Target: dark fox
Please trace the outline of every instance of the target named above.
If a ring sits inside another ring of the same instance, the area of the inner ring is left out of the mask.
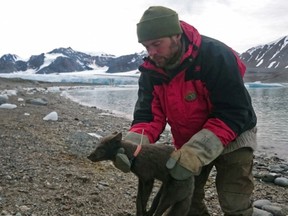
[[[136,203],[136,216],[160,216],[164,213],[168,216],[186,216],[189,212],[194,186],[194,177],[192,176],[185,180],[176,180],[171,177],[167,168],[166,167],[166,163],[174,149],[172,146],[161,144],[138,145],[129,141],[122,140],[122,133],[116,132],[101,139],[99,143],[97,143],[96,148],[88,157],[88,159],[94,162],[109,160],[115,162],[117,153],[118,153],[121,147],[124,151],[131,163],[131,170],[138,178],[138,189]],[[147,204],[153,188],[154,180],[156,179],[162,182],[161,187],[154,198],[150,208],[147,212]],[[137,157],[135,154],[137,152]]]

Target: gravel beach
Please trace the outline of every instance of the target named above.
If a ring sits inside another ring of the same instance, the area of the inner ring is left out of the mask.
[[[61,86],[67,88],[75,84],[49,83],[0,78],[0,95],[8,95],[6,103],[16,105],[16,108],[0,108],[0,215],[35,216],[128,216],[135,215],[135,203],[138,179],[131,173],[123,173],[115,168],[111,162],[92,163],[86,158],[93,149],[93,145],[99,140],[93,134],[104,136],[112,132],[117,131],[125,133],[129,128],[130,120],[117,116],[107,111],[101,110],[96,107],[89,107],[80,105],[61,96]],[[255,157],[254,171],[255,175],[255,188],[252,201],[267,200],[283,209],[288,205],[288,187],[274,184],[273,180],[267,181],[267,174],[277,177],[288,178],[288,163],[276,157],[268,157],[261,155]],[[215,187],[215,172],[212,172],[206,187],[206,202],[212,215],[221,215]],[[44,116],[54,111],[59,115],[57,121],[43,121]],[[159,186],[159,182],[156,183],[153,195]],[[47,104],[36,104],[39,100]],[[48,89],[54,86],[54,92]],[[163,133],[163,140],[168,137]],[[280,169],[270,170],[276,166]]]

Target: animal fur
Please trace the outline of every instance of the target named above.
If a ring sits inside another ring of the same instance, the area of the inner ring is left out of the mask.
[[[142,145],[142,149],[135,159],[133,155],[138,145],[128,141],[122,140],[122,133],[114,133],[112,134],[101,139],[101,140],[97,145],[95,150],[87,158],[94,162],[108,160],[115,161],[115,157],[119,148],[124,148],[125,152],[129,160],[133,159],[131,170],[138,178],[138,189],[136,203],[136,216],[161,216],[169,208],[167,216],[184,216],[188,214],[194,188],[194,177],[191,177],[185,180],[179,181],[172,178],[169,173],[166,167],[166,163],[174,149],[172,146],[157,144]],[[160,180],[162,183],[161,187],[158,192],[153,201],[149,211],[146,210],[148,200],[151,194],[153,187],[154,179]]]

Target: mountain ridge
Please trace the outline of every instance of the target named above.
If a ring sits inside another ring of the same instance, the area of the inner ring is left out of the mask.
[[[126,55],[118,56],[103,53],[95,55],[73,50],[71,47],[66,48],[60,47],[46,53],[42,53],[38,55],[33,55],[26,61],[14,54],[5,54],[0,59],[0,73],[30,72],[38,74],[63,73],[72,72],[78,72],[90,70],[95,70],[100,68],[104,69],[107,73],[126,72],[139,69],[137,68],[142,62],[147,53],[145,51]],[[244,78],[245,81],[254,81],[273,82],[277,81],[288,82],[288,36],[284,36],[272,42],[266,44],[255,46],[240,54],[239,55],[248,68]]]
[[[256,81],[260,80],[264,82],[288,82],[288,36],[285,36],[266,44],[256,46],[249,49],[240,55],[240,57],[245,63],[247,67],[247,71],[245,77],[248,81]]]

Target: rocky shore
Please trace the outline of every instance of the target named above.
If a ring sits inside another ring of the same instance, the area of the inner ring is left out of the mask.
[[[137,190],[137,178],[131,173],[125,174],[118,170],[109,162],[105,162],[97,164],[90,162],[86,157],[93,150],[93,146],[98,140],[98,135],[103,136],[111,132],[118,131],[125,133],[129,127],[130,121],[106,111],[101,110],[96,107],[86,107],[73,102],[60,95],[62,88],[69,88],[70,84],[56,83],[46,83],[16,79],[8,79],[0,78],[0,206],[0,215],[9,216],[118,216],[130,216],[135,215],[135,201]],[[288,162],[275,157],[268,157],[264,154],[255,156],[254,172],[255,188],[253,196],[255,211],[254,216],[276,215],[283,216],[288,215]],[[215,172],[212,172],[206,187],[206,196],[205,200],[212,215],[222,215],[220,209],[215,188]],[[44,118],[53,111],[57,114],[56,119]],[[168,134],[163,134],[162,140],[169,140]],[[160,185],[157,181],[154,193]]]

